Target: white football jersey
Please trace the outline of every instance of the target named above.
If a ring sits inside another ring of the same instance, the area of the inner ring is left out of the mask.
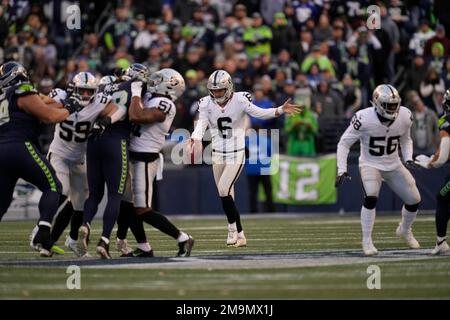
[[[161,150],[169,133],[173,121],[176,114],[176,106],[171,100],[165,97],[152,97],[152,95],[148,93],[143,97],[143,104],[144,108],[157,108],[163,111],[166,115],[165,121],[148,124],[141,124],[137,125],[133,132],[132,138],[131,138],[129,150],[135,152],[155,153],[159,153]]]
[[[350,147],[358,140],[360,140],[361,153],[359,159],[359,166],[367,165],[382,171],[391,171],[396,169],[402,164],[399,155],[399,146],[401,149],[404,161],[412,160],[413,147],[410,135],[410,128],[412,124],[412,113],[406,107],[400,107],[398,115],[394,121],[389,126],[381,123],[374,107],[370,107],[359,111],[355,114],[349,126],[340,139],[337,150],[338,174],[340,174],[347,171],[347,158]]]
[[[210,129],[212,138],[212,146],[213,152],[224,153],[228,153],[245,150],[245,113],[257,118],[266,119],[277,117],[275,116],[276,108],[263,109],[253,104],[250,93],[246,92],[235,92],[227,103],[223,108],[214,102],[209,95],[203,98],[198,101],[199,109],[199,118],[194,131],[191,137],[197,140],[202,140],[204,134],[207,127]]]
[[[87,138],[93,124],[99,115],[111,100],[111,96],[108,96],[102,93],[98,93],[93,102],[83,108],[78,112],[73,113],[64,121],[55,125],[54,138],[49,148],[49,152],[55,153],[68,160],[77,161],[81,159],[85,156]],[[55,89],[48,95],[60,103],[66,98],[67,94],[64,90],[59,89]]]

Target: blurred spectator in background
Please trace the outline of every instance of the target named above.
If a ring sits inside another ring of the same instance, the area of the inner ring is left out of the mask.
[[[433,44],[438,43],[442,44],[442,45],[444,49],[444,55],[446,56],[450,54],[450,41],[446,36],[446,34],[445,29],[443,25],[438,24],[435,31],[435,35],[426,42],[424,50],[424,54],[426,57],[431,56],[432,52],[432,48]]]
[[[285,126],[285,130],[288,137],[287,150],[287,154],[291,156],[303,156],[312,157],[316,156],[316,148],[315,141],[318,128],[317,116],[311,110],[309,106],[305,106],[304,110],[301,114],[291,115],[286,117]]]
[[[445,85],[443,80],[439,76],[436,70],[432,68],[429,68],[426,75],[424,79],[420,84],[420,95],[424,99],[424,103],[428,106],[440,116],[442,113],[442,107],[438,104],[435,103],[436,97],[437,94],[441,94],[445,92]]]
[[[391,49],[388,55],[387,60],[385,63],[385,74],[387,82],[390,83],[395,75],[395,54],[400,51],[400,43],[399,45],[400,35],[399,30],[397,25],[391,18],[386,8],[386,4],[382,2],[378,2],[377,4],[380,8],[381,22],[380,21],[381,29],[386,31],[389,37],[390,45]]]
[[[277,54],[283,49],[287,49],[292,48],[297,38],[296,32],[292,25],[289,24],[283,12],[277,12],[274,16],[274,20],[272,26],[272,34],[271,47],[272,53]]]
[[[429,27],[429,23],[427,20],[423,20],[420,25],[420,29],[415,33],[414,34],[409,43],[409,49],[413,51],[414,54],[419,55],[423,55],[426,42],[430,39],[435,36],[435,32]]]
[[[327,56],[323,55],[321,51],[321,47],[319,44],[315,44],[312,48],[312,52],[305,58],[301,66],[301,70],[306,73],[310,71],[310,69],[311,65],[316,64],[317,64],[320,70],[328,70],[334,75],[335,75],[335,71],[333,66],[330,60]]]
[[[339,94],[330,89],[328,81],[321,81],[318,87],[318,91],[313,94],[312,101],[312,106],[314,111],[318,114],[319,118],[324,117],[331,117],[336,116],[343,115],[343,101]]]
[[[263,19],[260,13],[256,12],[252,16],[253,20],[251,26],[247,27],[244,32],[243,36],[243,40],[245,44],[245,49],[251,60],[256,54],[264,54],[270,57],[271,53],[271,41],[273,37],[271,28],[263,23]]]
[[[350,74],[344,74],[342,81],[342,91],[344,107],[345,116],[349,119],[361,108],[362,102],[362,98],[361,91],[355,83],[352,78]]]
[[[438,146],[439,140],[438,118],[435,112],[427,107],[416,92],[411,99],[413,110],[413,123],[411,129],[411,135],[413,142],[414,150],[414,154],[424,154],[429,155],[433,154]]]
[[[313,29],[313,37],[317,43],[318,42],[328,41],[332,39],[332,29],[330,25],[329,18],[327,14],[321,14],[319,18],[319,22],[317,27]]]
[[[414,91],[419,92],[420,88],[420,84],[424,79],[427,73],[428,67],[422,55],[415,55],[412,62],[412,66],[406,70],[405,83],[408,88]]]
[[[279,52],[278,56],[273,58],[273,62],[271,64],[269,68],[269,73],[273,78],[274,76],[276,71],[279,70],[283,70],[283,71],[286,75],[287,79],[289,79],[294,80],[299,70],[299,66],[298,65],[295,61],[291,60],[288,50],[284,49],[283,49]]]
[[[443,79],[445,84],[445,88],[450,88],[450,56],[448,56],[446,61],[444,70],[442,72],[441,78]]]

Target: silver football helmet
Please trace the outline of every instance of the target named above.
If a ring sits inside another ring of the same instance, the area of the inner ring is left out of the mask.
[[[93,101],[95,97],[98,90],[98,82],[96,78],[92,74],[88,72],[80,72],[74,76],[73,81],[72,79],[73,85],[73,94],[78,98],[80,106],[86,106]]]
[[[234,91],[234,88],[231,76],[224,70],[215,70],[210,76],[207,83],[207,88],[213,101],[220,104],[224,104],[231,98]],[[213,91],[216,90],[220,90],[225,89],[225,93],[222,97],[218,98],[215,97]]]
[[[392,85],[388,84],[383,84],[376,87],[373,93],[371,104],[375,107],[375,109],[378,114],[383,117],[390,120],[395,120],[398,114],[400,106],[401,100],[400,96],[398,92]]]
[[[154,73],[149,77],[148,84],[148,88],[150,92],[166,96],[169,96],[172,101],[174,101],[180,97],[184,93],[185,89],[185,81],[181,74],[175,70],[170,68],[164,68]]]

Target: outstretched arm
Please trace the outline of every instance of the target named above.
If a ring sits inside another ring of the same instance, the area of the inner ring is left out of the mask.
[[[337,147],[337,158],[338,176],[339,176],[347,172],[347,160],[348,154],[352,145],[359,139],[361,134],[359,130],[360,130],[360,123],[355,115],[353,118],[351,123],[344,133],[341,137]]]
[[[250,102],[245,104],[245,112],[250,115],[256,118],[264,119],[268,119],[278,117],[284,113],[291,114],[296,114],[302,112],[304,107],[299,105],[291,104],[289,98],[283,105],[276,108],[263,109],[257,106]]]
[[[56,107],[56,106],[61,104],[55,102],[55,106],[47,104],[43,102],[39,95],[35,94],[27,94],[18,98],[17,103],[19,108],[34,116],[40,120],[45,123],[56,123],[64,121],[70,114],[68,110],[64,108]]]

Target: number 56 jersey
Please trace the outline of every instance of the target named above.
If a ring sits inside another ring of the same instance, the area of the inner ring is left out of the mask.
[[[49,152],[57,154],[65,159],[76,161],[83,159],[85,155],[87,138],[93,124],[99,115],[110,101],[112,97],[99,92],[96,96],[93,102],[83,108],[78,112],[73,113],[64,121],[55,125],[54,138],[49,148]],[[50,92],[49,96],[58,102],[62,102],[66,98],[67,94],[63,89],[55,89]]]
[[[399,155],[399,147],[401,148],[402,154],[405,161],[412,160],[412,141],[410,137],[410,130],[412,123],[412,114],[406,107],[400,107],[398,115],[394,121],[385,124],[381,123],[374,107],[370,107],[357,112],[352,119],[351,123],[342,136],[338,145],[337,156],[338,174],[347,171],[347,156],[351,145],[360,139],[360,145],[361,153],[359,159],[359,166],[369,166],[382,171],[391,171],[396,169],[402,165]]]

